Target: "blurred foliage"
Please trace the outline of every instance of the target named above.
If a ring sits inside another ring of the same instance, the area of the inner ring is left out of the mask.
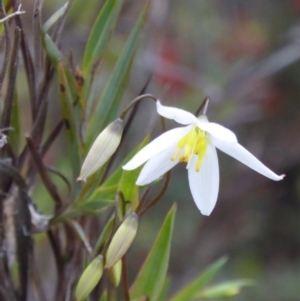
[[[300,199],[299,88],[299,29],[300,1],[245,1],[178,1],[154,0],[150,1],[92,0],[86,2],[75,0],[67,2],[35,0],[21,3],[25,13],[0,24],[1,40],[0,98],[1,132],[8,136],[8,143],[1,149],[0,182],[0,241],[1,257],[0,268],[0,300],[73,300],[76,286],[80,277],[99,253],[105,257],[111,239],[131,209],[140,213],[144,205],[148,212],[140,218],[137,236],[114,275],[105,269],[100,283],[89,296],[90,300],[130,300],[147,300],[143,295],[149,295],[151,300],[198,300],[206,298],[237,300],[299,300],[300,233]],[[221,187],[217,207],[209,218],[200,217],[189,193],[185,167],[181,166],[174,171],[164,197],[149,211],[147,207],[168,181],[157,181],[149,191],[134,185],[139,169],[132,172],[122,171],[121,166],[148,142],[143,138],[150,133],[155,137],[160,132],[153,103],[142,101],[127,116],[121,147],[106,164],[84,184],[76,182],[82,162],[96,137],[111,122],[115,120],[130,101],[146,91],[158,96],[163,102],[195,112],[203,98],[209,94],[211,101],[209,112],[210,119],[221,123],[237,132],[240,142],[276,171],[284,171],[286,179],[278,184],[269,181],[220,154]],[[18,9],[17,0],[1,1],[0,19]],[[121,270],[120,288],[112,288],[109,282]],[[244,289],[242,294],[235,296],[243,286],[253,285],[247,280],[230,281],[232,279],[255,279],[255,286]],[[224,259],[216,260],[226,254],[230,259],[226,265]],[[174,223],[176,207],[173,202],[177,202],[178,212]],[[217,283],[210,283],[218,273]]]

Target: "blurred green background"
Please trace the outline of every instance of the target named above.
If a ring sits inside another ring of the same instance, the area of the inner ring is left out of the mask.
[[[242,144],[278,174],[285,173],[287,178],[280,182],[274,182],[256,173],[229,157],[219,152],[220,170],[220,191],[217,205],[210,217],[203,217],[194,204],[188,185],[185,166],[181,165],[173,170],[169,188],[162,201],[143,217],[137,237],[129,253],[128,261],[133,273],[143,261],[169,208],[175,201],[178,206],[169,273],[172,279],[171,292],[176,290],[195,276],[206,266],[223,255],[229,256],[229,261],[218,279],[251,278],[257,280],[257,286],[245,289],[235,300],[257,300],[288,301],[299,300],[300,292],[300,121],[298,111],[300,107],[300,0],[251,0],[247,1],[239,0],[182,1],[152,0],[148,17],[134,62],[129,83],[123,101],[123,107],[136,97],[150,77],[147,92],[159,97],[163,103],[195,112],[205,97],[209,96],[211,100],[208,115],[210,120],[227,126],[235,132]],[[74,0],[63,34],[61,49],[66,56],[72,51],[74,65],[80,66],[86,41],[92,25],[104,2],[97,0]],[[132,0],[125,2],[117,25],[101,66],[101,75],[94,93],[97,98],[110,75],[119,53],[143,6],[143,1]],[[128,142],[123,147],[119,160],[123,159],[149,132],[154,138],[161,132],[153,103],[145,101],[139,108],[131,127]],[[64,169],[65,146],[63,137],[49,152],[45,161]],[[51,212],[50,202],[42,189],[35,189],[35,199],[43,213]],[[27,13],[21,17],[27,26],[26,33],[30,39],[31,31],[31,15],[34,1],[24,1],[23,8]],[[44,21],[65,2],[59,0],[44,0]],[[51,103],[51,116],[47,122],[53,125],[60,115],[56,100]],[[23,129],[25,134],[28,127],[26,113],[28,100],[24,95]],[[18,91],[21,96],[25,85],[19,85]],[[53,86],[53,98],[57,98],[57,88]],[[176,124],[168,122],[168,129]],[[19,75],[20,84],[24,79]]]

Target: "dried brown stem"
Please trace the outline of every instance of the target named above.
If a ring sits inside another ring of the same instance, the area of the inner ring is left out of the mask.
[[[16,28],[15,32],[13,49],[11,57],[8,80],[9,80],[6,98],[5,99],[3,114],[3,117],[1,121],[1,127],[5,127],[3,128],[9,127],[11,118],[11,114],[13,105],[13,99],[14,95],[16,78],[17,74],[18,60],[18,53],[20,41],[20,29]]]
[[[149,203],[146,207],[142,209],[138,212],[137,213],[139,216],[140,217],[146,212],[154,206],[159,201],[166,191],[170,180],[170,171],[166,173],[165,181],[163,186],[162,188],[155,198],[149,202]]]
[[[2,69],[0,73],[0,94],[1,92],[3,82],[6,72],[9,60],[9,57],[11,45],[9,33],[9,29],[8,22],[6,19],[3,23],[4,25],[5,44],[5,48],[4,59]],[[3,18],[6,16],[5,8],[4,7],[3,0],[1,0],[0,3],[0,17]]]
[[[122,280],[123,292],[125,301],[130,301],[129,288],[127,274],[126,256],[125,254],[122,258]]]
[[[32,156],[32,159],[35,164],[36,167],[46,188],[53,199],[55,203],[55,213],[59,210],[63,203],[57,191],[56,187],[51,180],[48,174],[47,170],[44,165],[41,157],[35,146],[33,141],[30,136],[27,136],[26,139],[28,147],[29,150]]]

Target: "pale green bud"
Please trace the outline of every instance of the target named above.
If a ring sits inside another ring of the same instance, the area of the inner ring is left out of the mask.
[[[87,267],[82,274],[78,282],[75,293],[76,301],[81,301],[85,299],[92,291],[101,279],[103,272],[103,257],[102,255],[98,255]]]
[[[123,120],[119,118],[113,122],[108,125],[99,135],[91,147],[83,163],[79,177],[78,176],[77,181],[86,181],[87,177],[91,175],[96,172],[99,168],[105,164],[108,159],[112,156],[118,147],[120,143],[122,135],[123,129]]]
[[[120,260],[127,251],[131,245],[136,235],[138,226],[138,217],[136,213],[128,213],[128,215],[120,226],[115,233],[109,246],[106,255],[106,268],[109,268],[116,264],[118,260]]]
[[[108,274],[110,281],[114,287],[118,287],[120,282],[122,271],[122,259],[118,260],[116,264],[115,264],[110,268],[108,270]]]

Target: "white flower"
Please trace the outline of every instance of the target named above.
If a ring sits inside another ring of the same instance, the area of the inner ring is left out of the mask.
[[[254,156],[238,143],[236,136],[232,131],[218,124],[214,123],[208,121],[207,117],[203,115],[198,118],[186,111],[177,108],[164,106],[157,100],[157,113],[166,118],[171,119],[186,126],[173,129],[166,132],[154,140],[134,156],[122,169],[131,170],[136,168],[147,161],[138,178],[136,184],[139,185],[146,185],[160,177],[180,162],[187,162],[189,184],[192,195],[197,206],[203,215],[210,215],[216,203],[219,189],[219,169],[216,148],[238,160],[259,173],[273,180],[278,181],[284,178],[284,175],[278,175],[273,172],[263,164]]]

